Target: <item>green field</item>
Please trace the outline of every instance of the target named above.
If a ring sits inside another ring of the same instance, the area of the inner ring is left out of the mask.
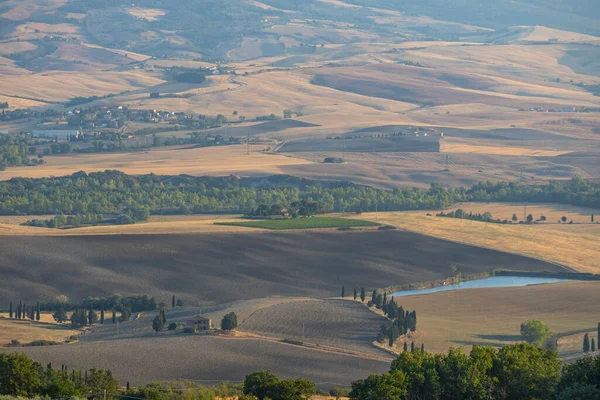
[[[326,228],[339,228],[362,227],[370,227],[379,226],[380,224],[369,221],[330,217],[311,217],[309,218],[286,219],[278,220],[262,220],[242,222],[223,222],[215,223],[215,225],[221,225],[247,227],[264,229],[277,230],[307,229]]]

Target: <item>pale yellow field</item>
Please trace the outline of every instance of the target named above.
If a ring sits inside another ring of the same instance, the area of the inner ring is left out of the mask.
[[[543,215],[547,217],[546,225],[558,223],[562,216],[567,216],[567,225],[571,220],[575,223],[580,223],[591,224],[591,215],[600,215],[600,210],[569,205],[557,204],[497,203],[459,203],[449,209],[454,210],[460,208],[467,212],[480,213],[491,212],[495,219],[499,218],[502,220],[511,220],[513,214],[516,214],[520,221],[524,219],[524,211],[526,216],[530,214],[534,217],[534,221]],[[591,228],[597,228],[600,233],[600,226],[592,225]]]
[[[12,340],[18,340],[23,344],[38,340],[46,340],[59,342],[63,342],[71,336],[79,334],[79,331],[71,329],[69,325],[57,324],[53,319],[49,313],[42,313],[40,322],[25,320],[15,320],[8,319],[8,313],[2,313],[0,316],[0,346],[6,345]]]
[[[487,154],[498,155],[523,156],[538,157],[552,157],[570,153],[570,151],[552,150],[539,150],[531,148],[500,146],[485,146],[467,143],[469,141],[456,141],[445,139],[440,142],[440,152],[447,153]]]
[[[413,339],[417,344],[424,343],[427,351],[444,352],[450,347],[470,348],[473,344],[487,344],[498,346],[520,341],[520,324],[529,319],[539,319],[548,324],[555,333],[594,328],[598,321],[597,305],[600,300],[600,282],[564,282],[553,284],[548,284],[514,288],[468,289],[424,295],[417,295],[397,298],[397,302],[407,309],[416,310],[418,318],[417,333]]]
[[[600,233],[600,225],[593,225],[589,224],[581,225],[538,224],[534,225],[506,225],[431,216],[426,216],[427,211],[413,212],[365,213],[354,218],[366,219],[395,226],[402,229],[457,242],[494,249],[506,252],[524,255],[564,265],[581,272],[600,273],[600,249],[597,244]]]
[[[162,148],[147,152],[86,154],[50,157],[45,157],[46,165],[34,167],[10,168],[0,173],[0,180],[6,180],[18,176],[35,178],[43,177],[69,175],[78,171],[93,172],[114,169],[130,174],[145,174],[152,173],[166,175],[188,174],[197,176],[208,175],[220,176],[234,174],[250,175],[255,174],[279,174],[283,166],[310,164],[309,161],[278,155],[265,154],[261,152],[264,146],[251,146],[251,153],[246,155],[246,145],[199,148]]]

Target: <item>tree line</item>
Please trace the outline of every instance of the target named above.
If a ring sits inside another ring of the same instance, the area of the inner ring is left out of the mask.
[[[594,357],[586,356],[570,364],[563,364],[555,351],[520,342],[497,349],[487,346],[474,346],[469,355],[459,349],[451,349],[445,354],[432,354],[418,349],[400,354],[392,363],[388,372],[380,375],[374,374],[362,379],[352,382],[348,396],[353,400],[516,400],[528,399],[549,400],[594,400],[600,398],[600,354]],[[127,383],[126,388],[120,388],[119,383],[109,370],[93,368],[85,371],[70,370],[64,365],[57,371],[49,364],[45,367],[23,354],[11,354],[1,353],[0,358],[0,394],[25,397],[44,396],[55,398],[86,397],[90,399],[103,397],[105,392],[108,399],[144,398],[150,400],[182,400],[188,398],[213,399],[217,396],[238,396],[239,400],[309,400],[317,393],[321,393],[310,380],[302,379],[283,379],[268,371],[258,371],[247,375],[241,385],[223,384],[212,390],[190,382],[169,382],[153,383],[134,389]]]
[[[85,214],[121,214],[126,210],[138,210],[149,214],[252,213],[262,205],[269,208],[273,205],[289,206],[293,203],[305,201],[317,203],[318,212],[393,211],[446,208],[458,201],[524,201],[555,202],[594,207],[600,207],[600,183],[575,178],[571,181],[529,186],[519,183],[481,183],[469,188],[446,188],[434,183],[429,189],[407,188],[387,191],[345,182],[320,182],[286,176],[272,176],[267,178],[207,177],[142,175],[138,176],[126,175],[120,171],[108,171],[93,173],[79,172],[69,176],[50,178],[15,178],[0,183],[0,214],[9,215],[55,214],[59,212],[66,215]]]

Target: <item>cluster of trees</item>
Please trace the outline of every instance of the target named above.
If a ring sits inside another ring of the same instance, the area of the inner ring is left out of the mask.
[[[447,189],[437,184],[432,184],[430,189],[396,189],[392,191],[381,190],[345,182],[318,182],[284,176],[273,176],[268,178],[206,177],[144,175],[140,176],[130,176],[118,171],[105,171],[94,173],[79,172],[70,176],[51,178],[15,178],[0,183],[0,214],[54,214],[58,211],[70,215],[85,213],[92,214],[126,214],[121,223],[143,220],[149,213],[160,214],[216,213],[232,212],[251,213],[261,205],[298,203],[305,206],[309,205],[316,210],[307,210],[308,214],[319,212],[370,211],[394,211],[439,208],[445,208],[457,201],[486,201],[505,200],[516,201],[531,200],[568,203],[600,207],[600,184],[575,178],[570,183],[554,183],[544,186],[528,186],[514,183],[479,184],[470,189]]]
[[[111,371],[94,368],[85,371],[75,370],[69,372],[67,367],[63,365],[61,370],[55,370],[50,363],[45,367],[29,358],[26,354],[18,353],[10,354],[0,353],[0,394],[4,395],[30,397],[42,396],[50,398],[86,397],[106,392],[112,398],[119,393],[119,383],[112,375]]]
[[[243,395],[239,400],[306,400],[311,399],[316,392],[314,383],[304,379],[297,379],[285,380],[281,379],[276,375],[268,371],[258,371],[250,374],[245,377],[243,385]]]
[[[224,316],[221,322],[221,329],[225,331],[230,331],[235,329],[238,327],[238,323],[237,316],[234,312],[230,312]]]
[[[549,326],[542,321],[536,320],[529,320],[521,324],[520,330],[521,336],[525,342],[538,346],[542,346],[548,349],[553,349],[557,346],[551,340],[554,333],[552,331]]]
[[[31,157],[35,155],[36,149],[30,146],[29,141],[24,134],[11,134],[9,135],[0,135],[0,171],[12,166],[20,166],[37,165],[40,159]]]
[[[247,214],[248,216],[261,217],[283,216],[287,214],[294,218],[301,216],[309,216],[326,212],[323,208],[323,204],[316,201],[312,201],[307,199],[301,199],[303,200],[293,202],[287,207],[277,204],[268,205],[266,204],[260,204],[258,207]]]
[[[593,352],[595,352],[597,348],[596,345],[600,346],[600,323],[598,323],[597,334],[597,343],[595,339],[595,338],[592,337],[590,343],[590,338],[588,333],[587,332],[584,336],[583,343],[583,349],[584,353]]]
[[[104,215],[100,214],[84,213],[66,216],[63,214],[59,214],[49,219],[33,219],[25,222],[21,225],[28,226],[50,228],[58,228],[66,226],[71,226],[75,227],[85,225],[90,225],[103,222],[105,219]]]
[[[439,217],[444,217],[462,219],[474,220],[486,222],[496,222],[498,223],[503,222],[499,219],[495,220],[490,212],[486,212],[482,214],[478,213],[474,214],[471,212],[468,213],[461,209],[457,209],[456,211],[445,212],[443,211],[435,215]],[[508,223],[507,219],[503,223]]]
[[[19,302],[18,306],[14,307],[12,300],[9,305],[9,319],[28,319],[32,321],[40,321],[40,303],[38,302],[36,306],[31,305],[27,305],[27,303]]]
[[[500,351],[490,347],[474,346],[469,356],[459,349],[452,349],[446,354],[433,355],[422,351],[404,352],[393,362],[390,371],[382,375],[372,375],[365,379],[353,382],[350,399],[358,400],[434,399],[438,400],[471,399],[539,399],[568,400],[597,399],[600,395],[600,356],[595,358],[585,357],[572,364],[563,365],[556,352],[525,343],[504,346]]]
[[[157,317],[155,317],[152,323],[152,327],[154,331],[158,333],[160,331],[161,331],[166,324],[167,319],[166,314],[165,308],[161,308]]]

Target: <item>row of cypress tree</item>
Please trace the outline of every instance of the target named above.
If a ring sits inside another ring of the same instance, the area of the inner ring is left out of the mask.
[[[15,308],[13,307],[13,303],[14,302],[10,301],[9,310],[9,319],[29,319],[32,321],[40,321],[40,303],[38,302],[36,306],[30,306],[20,301],[18,306]]]
[[[597,330],[597,341],[592,336],[591,340],[588,333],[587,332],[584,336],[583,343],[583,352],[586,353],[590,352],[595,352],[596,350],[596,345],[597,343],[600,347],[600,323],[598,323]]]

